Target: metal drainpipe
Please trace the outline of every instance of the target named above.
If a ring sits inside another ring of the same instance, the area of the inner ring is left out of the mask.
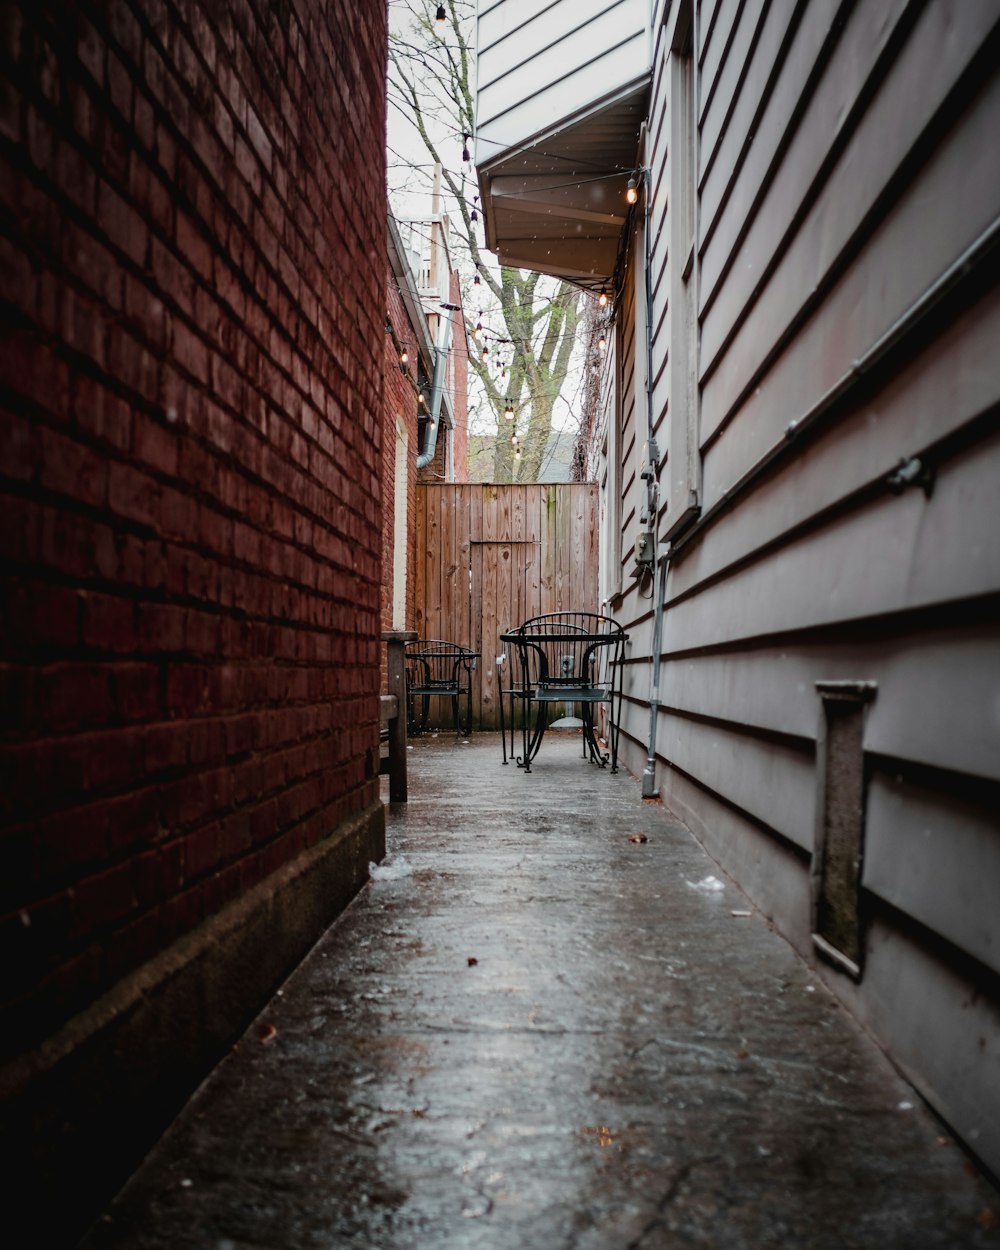
[[[416,466],[418,470],[428,466],[434,458],[438,434],[448,352],[450,345],[452,319],[448,312],[442,311],[439,320],[430,406],[430,421],[427,433],[427,441],[424,452],[417,457]]]
[[[662,631],[669,556],[669,551],[659,562],[659,590],[654,576],[654,592],[657,596],[654,617],[651,678],[649,699],[650,711],[649,742],[647,760],[642,776],[642,798],[655,798],[658,793],[656,781],[656,736],[659,706],[659,688],[662,642]]]
[[[648,522],[653,544],[653,593],[655,597],[653,642],[649,700],[650,718],[647,760],[642,776],[642,797],[656,798],[656,734],[660,702],[659,691],[664,606],[669,555],[659,558],[657,554],[659,489],[658,479],[659,455],[654,434],[653,415],[652,320],[653,312],[651,260],[651,214],[649,172],[647,167],[643,172],[645,202],[644,225],[644,240],[646,359],[647,462],[643,474],[647,482],[647,498]],[[660,573],[658,590],[656,574],[657,568]]]

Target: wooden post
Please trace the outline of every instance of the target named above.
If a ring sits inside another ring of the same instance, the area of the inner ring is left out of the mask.
[[[406,643],[418,639],[416,631],[383,631],[382,638],[387,645],[387,675],[388,693],[396,699],[396,715],[389,720],[388,752],[389,756],[389,797],[391,803],[407,802],[407,718],[404,649]]]

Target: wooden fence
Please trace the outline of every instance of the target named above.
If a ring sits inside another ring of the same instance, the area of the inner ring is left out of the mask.
[[[416,487],[416,628],[421,638],[440,638],[473,647],[481,656],[473,689],[473,727],[490,730],[499,727],[495,667],[499,633],[541,612],[576,609],[598,610],[598,487],[594,484],[495,485],[471,484],[427,484]],[[443,707],[436,712],[443,727],[449,723],[450,711]]]

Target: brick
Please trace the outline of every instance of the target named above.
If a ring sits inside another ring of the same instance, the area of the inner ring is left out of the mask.
[[[80,634],[79,622],[81,599],[76,590],[65,586],[36,582],[10,582],[8,586],[7,613],[7,634],[10,641],[33,651],[75,647]]]
[[[37,838],[38,873],[49,892],[54,884],[67,879],[77,870],[84,869],[91,871],[105,862],[108,851],[108,813],[105,803],[96,803],[57,812],[40,822]]]
[[[76,937],[86,936],[94,932],[110,929],[114,924],[130,914],[138,905],[133,883],[131,864],[122,864],[98,875],[84,878],[74,889],[71,906],[72,916],[72,935]]]
[[[209,380],[209,353],[205,342],[182,321],[176,320],[173,323],[173,356],[177,364],[201,383],[206,384]]]
[[[183,874],[186,882],[190,883],[204,876],[218,865],[220,860],[219,849],[219,830],[217,825],[213,824],[204,827],[186,836],[183,841]]]
[[[137,413],[133,420],[133,454],[136,460],[163,475],[170,477],[176,476],[178,466],[178,440],[176,432],[169,425]]]
[[[116,716],[126,723],[152,720],[163,714],[160,669],[157,665],[126,662],[113,665],[107,670],[112,703]]]
[[[156,603],[145,603],[138,606],[136,626],[136,649],[143,653],[181,653],[184,649],[185,609],[175,605]]]
[[[108,503],[112,512],[120,517],[158,528],[162,514],[160,485],[146,474],[137,470],[130,465],[113,462],[109,468],[108,491]]]
[[[122,728],[115,731],[110,731],[74,739],[74,745],[84,753],[87,789],[91,792],[119,790],[141,776],[144,756],[142,729]]]
[[[38,672],[33,687],[33,708],[27,709],[31,723],[42,726],[49,732],[58,732],[70,729],[104,726],[108,721],[113,708],[107,671],[101,665],[72,663],[47,666]]]
[[[69,414],[70,376],[67,364],[49,344],[39,341],[27,331],[7,336],[0,358],[0,386],[5,386],[49,416],[64,421]]]
[[[97,224],[114,246],[120,249],[137,267],[145,264],[149,242],[148,230],[142,218],[108,182],[102,182],[98,187],[97,210]]]
[[[94,450],[72,439],[47,430],[42,436],[41,463],[39,478],[40,485],[47,490],[70,496],[85,503],[98,506],[106,501],[108,468],[106,459]]]
[[[120,451],[129,451],[132,435],[131,429],[132,413],[128,405],[96,379],[83,375],[77,375],[74,379],[72,393],[72,411],[75,422],[86,433]]]
[[[133,859],[132,882],[136,899],[142,906],[150,907],[160,903],[178,893],[184,884],[184,878],[182,842],[178,840],[162,845]]]
[[[206,280],[211,279],[213,262],[212,250],[200,226],[193,221],[189,214],[179,210],[176,215],[176,246],[178,252],[185,262],[202,278]]]
[[[81,613],[80,639],[85,646],[112,653],[130,653],[134,651],[137,639],[135,620],[135,606],[132,600],[95,591],[89,591],[81,593]]]
[[[105,79],[106,47],[102,38],[90,21],[81,16],[77,23],[77,55],[98,86],[103,86]]]

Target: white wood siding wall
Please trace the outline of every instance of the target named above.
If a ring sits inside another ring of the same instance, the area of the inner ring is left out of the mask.
[[[762,908],[805,953],[811,951],[808,872],[816,819],[817,681],[876,682],[863,733],[869,781],[863,866],[869,940],[864,975],[857,985],[830,969],[826,975],[962,1136],[994,1170],[1000,1170],[1000,906],[1000,292],[997,285],[1000,225],[1000,9],[994,0],[703,0],[694,13],[698,197],[696,258],[698,450],[702,522],[670,560],[656,746],[663,794]],[[666,38],[676,2],[654,5],[652,96],[647,130],[653,290],[653,423],[669,482],[671,447],[671,324],[670,188],[670,58]],[[631,633],[626,729],[628,766],[641,772],[647,749],[652,612],[629,573],[642,495],[635,462],[646,435],[644,345],[626,332],[621,527],[624,594],[616,614]],[[933,490],[890,491],[885,482],[902,460],[916,456],[935,467]],[[633,325],[643,293],[637,269],[617,314]],[[679,503],[672,486],[662,501],[661,533],[673,524]],[[771,466],[744,487],[740,481],[767,457]]]
[[[591,106],[648,73],[649,59],[648,0],[556,0],[551,4],[527,5],[524,0],[480,0],[478,30],[476,164],[482,165],[531,138],[584,113]]]

